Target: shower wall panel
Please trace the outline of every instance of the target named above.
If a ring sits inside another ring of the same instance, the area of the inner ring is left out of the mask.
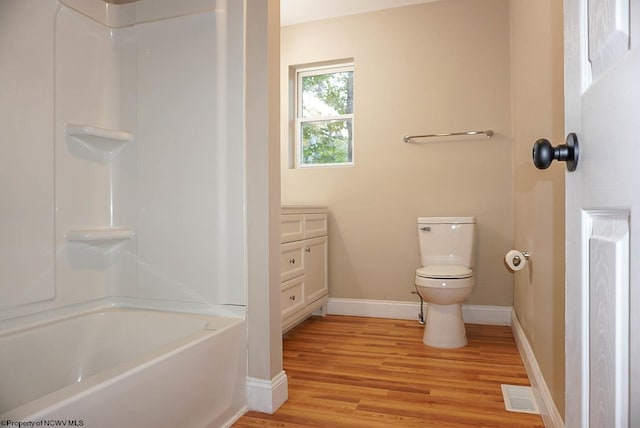
[[[54,241],[54,209],[53,158],[54,154],[53,83],[53,26],[56,2],[36,0],[3,0],[0,4],[0,86],[0,121],[2,128],[0,167],[0,200],[2,205],[0,223],[0,319],[12,307],[50,299],[55,296]]]
[[[55,37],[56,91],[56,233],[57,263],[56,282],[60,291],[71,301],[82,301],[120,294],[120,290],[135,282],[135,239],[127,239],[120,241],[98,240],[94,242],[69,240],[69,231],[100,231],[104,229],[121,228],[135,232],[136,220],[135,202],[136,165],[135,108],[135,68],[135,44],[127,41],[132,28],[113,30],[63,5],[57,16]],[[69,126],[130,133],[134,140],[126,142],[106,139],[95,144],[89,139],[72,137],[69,133]]]
[[[138,278],[137,297],[219,304],[244,304],[244,280],[243,145],[241,134],[228,135],[226,97],[225,34],[220,28],[226,28],[224,9],[135,25],[138,47],[138,232]]]

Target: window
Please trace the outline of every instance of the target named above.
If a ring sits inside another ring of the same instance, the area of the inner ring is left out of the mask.
[[[295,143],[296,165],[300,167],[338,165],[353,165],[353,64],[341,64],[324,67],[319,67],[300,69],[296,70],[296,120]]]

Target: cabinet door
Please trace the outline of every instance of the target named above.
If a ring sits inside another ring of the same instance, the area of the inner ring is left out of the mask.
[[[298,241],[281,245],[281,281],[285,281],[296,277],[305,273],[304,246],[304,241]]]
[[[325,237],[310,239],[305,241],[304,257],[305,269],[305,303],[310,303],[328,294],[327,273],[327,258],[328,240],[326,236]]]

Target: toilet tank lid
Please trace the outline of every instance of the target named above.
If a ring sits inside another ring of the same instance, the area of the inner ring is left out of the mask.
[[[418,224],[471,224],[475,223],[475,217],[418,217]]]

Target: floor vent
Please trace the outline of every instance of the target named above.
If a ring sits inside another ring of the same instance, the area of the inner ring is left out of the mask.
[[[537,414],[540,413],[534,397],[533,395],[532,388],[527,386],[519,386],[502,384],[501,386],[506,410],[514,412]]]

